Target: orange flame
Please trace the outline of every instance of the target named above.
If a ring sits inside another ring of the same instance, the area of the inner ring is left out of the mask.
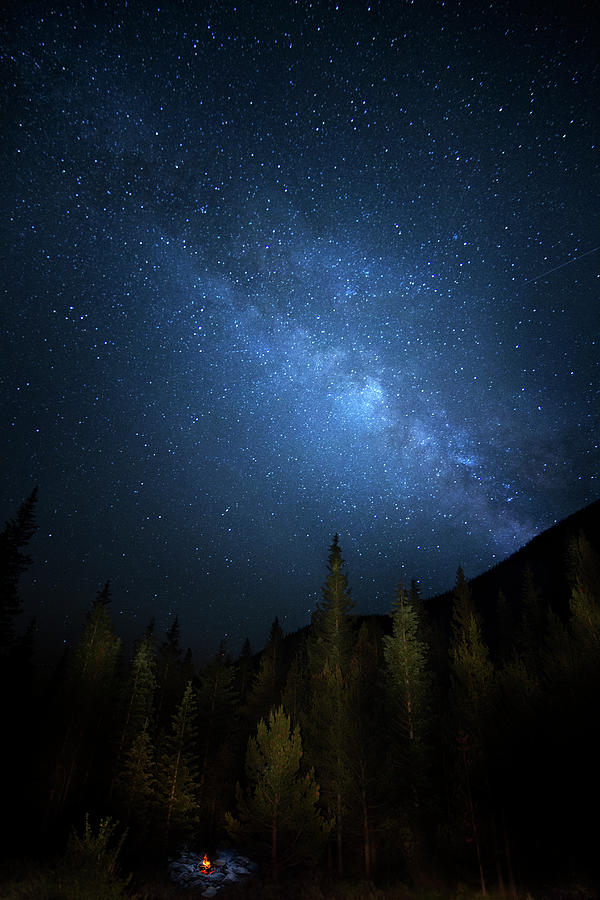
[[[205,852],[201,865],[201,871],[206,874],[210,873],[211,868],[211,864]]]

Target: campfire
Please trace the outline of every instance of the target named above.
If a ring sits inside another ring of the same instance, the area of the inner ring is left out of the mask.
[[[223,849],[217,850],[215,858],[210,860],[207,853],[199,852],[192,852],[185,849],[176,860],[170,860],[169,867],[171,878],[181,886],[187,888],[198,888],[203,896],[216,896],[223,886],[242,881],[250,877],[257,868],[256,864],[246,856],[242,856],[232,849]]]
[[[208,858],[206,852],[200,865],[200,870],[203,874],[207,875],[211,874],[214,870],[209,859]]]

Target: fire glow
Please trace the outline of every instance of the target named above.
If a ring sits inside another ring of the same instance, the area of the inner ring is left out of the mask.
[[[202,861],[200,865],[200,870],[203,874],[207,875],[212,873],[213,869],[210,861],[205,853]]]

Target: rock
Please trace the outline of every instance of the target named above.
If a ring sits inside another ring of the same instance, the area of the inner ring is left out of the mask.
[[[168,866],[169,873],[172,880],[184,888],[202,891],[200,896],[209,898],[217,895],[221,885],[234,883],[243,880],[258,868],[255,863],[245,856],[238,854],[232,850],[220,850],[216,859],[211,862],[211,868],[208,873],[202,868],[203,854],[193,853],[186,848],[177,860],[170,859]]]

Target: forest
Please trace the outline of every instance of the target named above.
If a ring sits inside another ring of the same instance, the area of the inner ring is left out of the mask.
[[[178,620],[162,635],[151,622],[126,652],[112,617],[110,583],[98,587],[78,638],[49,672],[37,659],[35,624],[25,622],[19,582],[32,562],[27,549],[36,529],[36,490],[8,520],[0,536],[0,664],[2,669],[4,769],[0,894],[4,898],[154,898],[201,895],[170,884],[166,863],[186,846],[211,856],[221,847],[238,847],[257,863],[257,873],[243,885],[222,886],[219,897],[465,897],[469,896],[593,898],[600,879],[597,820],[600,670],[600,503],[595,503],[541,535],[507,561],[469,583],[459,567],[453,590],[436,598],[422,599],[416,582],[399,585],[386,616],[363,616],[355,609],[338,536],[324,549],[322,595],[307,628],[286,636],[275,618],[265,648],[255,653],[247,641],[237,659],[223,645],[212,660],[197,668],[191,650],[182,647]]]

